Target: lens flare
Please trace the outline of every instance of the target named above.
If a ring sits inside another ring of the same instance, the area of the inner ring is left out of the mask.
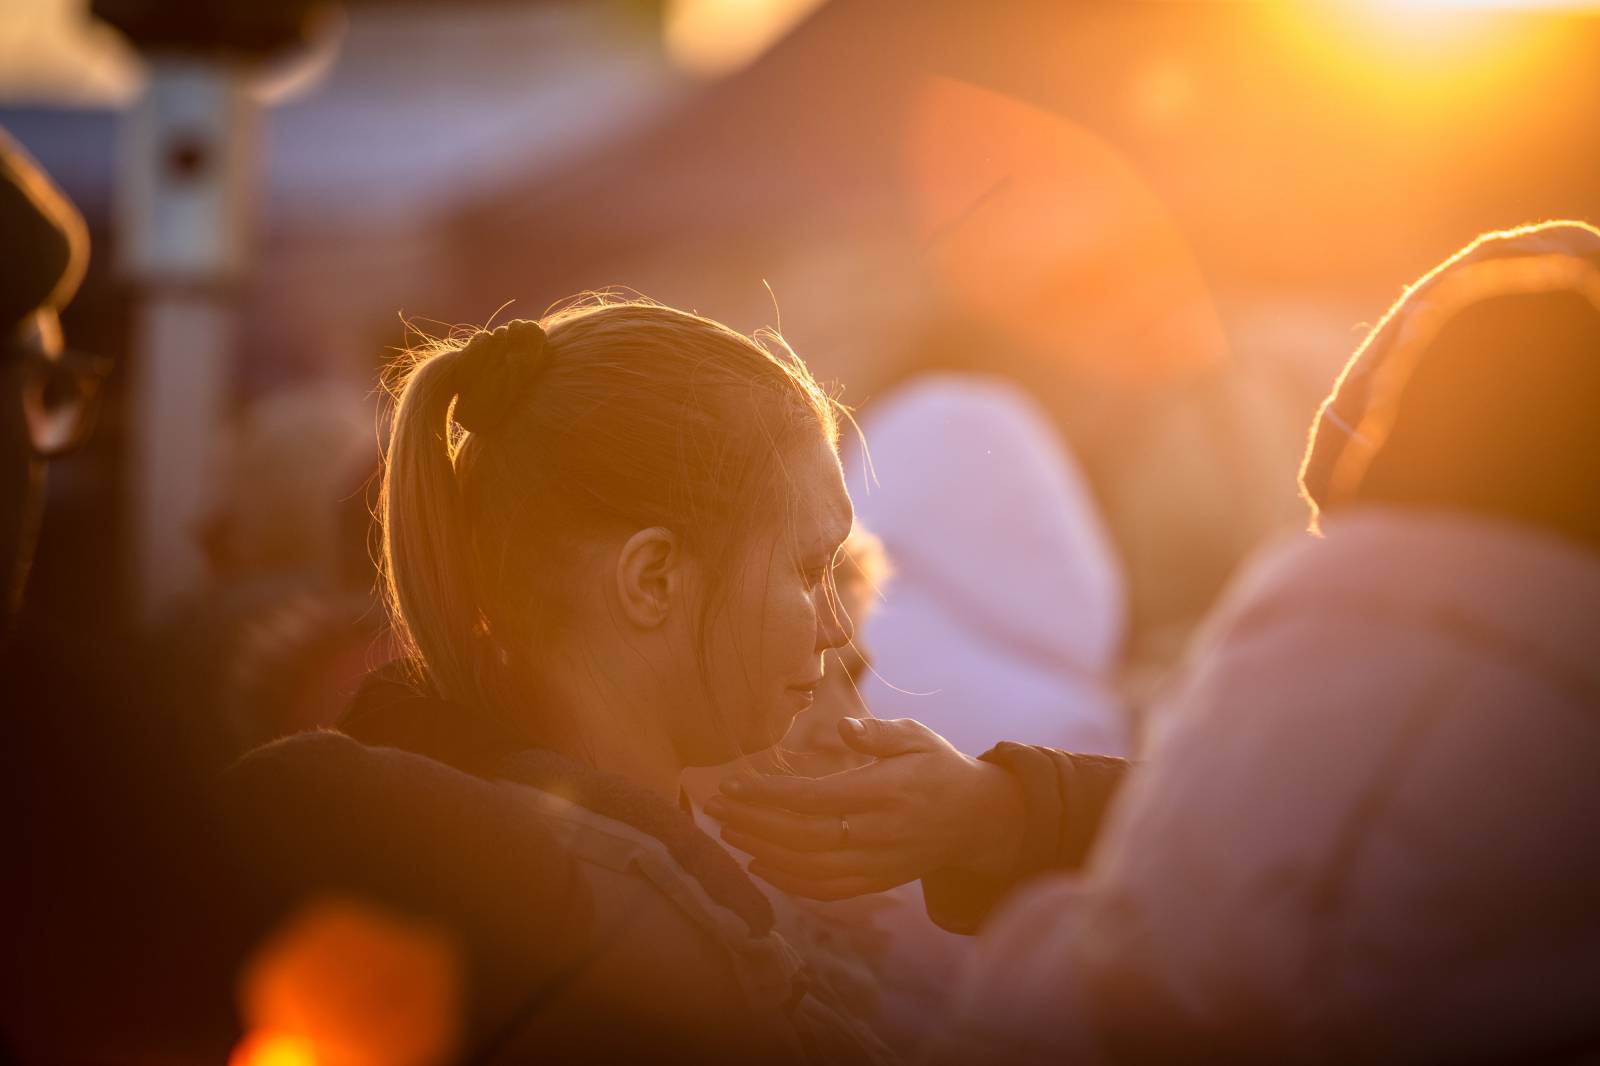
[[[452,941],[437,929],[371,905],[351,900],[328,900],[306,906],[263,943],[240,975],[240,1004],[249,1035],[231,1058],[230,1066],[421,1066],[448,1060],[457,1043],[461,1018],[461,965]]]
[[[256,1031],[242,1040],[229,1059],[229,1066],[320,1066],[309,1042],[287,1034],[266,1031]]]

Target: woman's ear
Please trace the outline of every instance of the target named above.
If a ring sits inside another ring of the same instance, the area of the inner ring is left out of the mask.
[[[664,624],[671,613],[674,596],[681,584],[682,551],[674,534],[663,527],[651,527],[636,532],[621,546],[616,565],[616,589],[624,615],[630,623],[641,628],[652,629]]]

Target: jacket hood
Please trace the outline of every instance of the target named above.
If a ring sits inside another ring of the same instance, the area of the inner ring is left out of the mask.
[[[1086,481],[1039,408],[1020,388],[999,379],[955,373],[923,376],[874,406],[862,420],[874,480],[861,457],[846,459],[847,482],[860,521],[884,541],[898,583],[921,586],[1016,656],[1081,675],[1101,676],[1116,662],[1124,636],[1125,606],[1121,567]]]
[[[873,406],[861,420],[870,457],[845,458],[847,480],[858,518],[884,542],[893,574],[882,605],[863,628],[877,665],[862,691],[875,714],[921,719],[971,755],[987,749],[997,737],[1086,751],[1113,753],[1124,751],[1123,719],[1113,683],[1124,643],[1126,606],[1121,566],[1086,480],[1042,411],[1022,389],[998,378],[946,373],[923,376]]]
[[[1600,229],[1577,221],[1553,221],[1484,234],[1408,287],[1368,334],[1346,364],[1313,420],[1299,475],[1301,493],[1311,508],[1314,529],[1319,509],[1330,503],[1337,471],[1353,441],[1373,449],[1382,448],[1382,440],[1363,440],[1362,426],[1375,401],[1374,383],[1399,350],[1413,346],[1411,323],[1436,312],[1449,316],[1495,297],[1530,291],[1527,278],[1516,276],[1514,261],[1563,257],[1600,268]],[[1503,277],[1492,273],[1469,293],[1444,298],[1440,291],[1463,279],[1464,275],[1488,264],[1504,265]],[[1549,291],[1577,291],[1559,283],[1550,283]],[[1516,367],[1508,365],[1507,374],[1517,373]]]

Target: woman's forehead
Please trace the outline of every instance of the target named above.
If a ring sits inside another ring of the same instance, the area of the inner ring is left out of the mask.
[[[826,442],[819,442],[817,447],[803,452],[790,467],[792,494],[791,517],[794,535],[802,547],[833,549],[845,540],[853,525],[853,510],[836,453]]]

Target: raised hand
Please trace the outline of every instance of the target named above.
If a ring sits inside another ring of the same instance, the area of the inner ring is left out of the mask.
[[[722,781],[722,795],[707,802],[706,811],[725,825],[721,836],[729,844],[754,856],[750,871],[790,894],[821,900],[840,899],[882,891],[948,868],[1000,876],[1014,865],[1021,844],[1023,796],[1006,771],[963,754],[936,733],[915,720],[844,719],[839,722],[840,735],[850,747],[875,759],[866,766],[815,779],[780,775],[740,775]]]

